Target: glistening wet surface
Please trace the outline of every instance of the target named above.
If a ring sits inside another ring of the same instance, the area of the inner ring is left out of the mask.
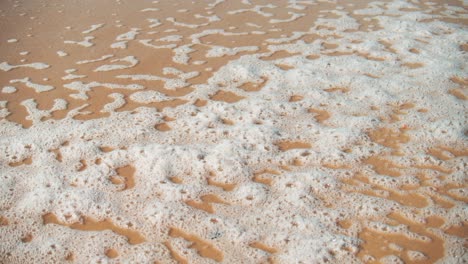
[[[468,141],[467,116],[468,78],[466,67],[468,45],[466,1],[418,1],[414,0],[350,1],[333,0],[289,1],[238,0],[186,1],[107,0],[59,1],[0,0],[0,263],[463,263],[467,263]]]

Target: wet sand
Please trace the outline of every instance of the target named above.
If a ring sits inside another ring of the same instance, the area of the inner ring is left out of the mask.
[[[467,137],[468,57],[467,6],[461,1],[127,1],[0,1],[0,263],[433,263],[466,263],[468,230]]]

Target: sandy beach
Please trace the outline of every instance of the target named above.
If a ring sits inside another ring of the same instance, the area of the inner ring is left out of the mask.
[[[138,0],[60,1],[4,0],[0,2],[0,263],[371,263],[468,263],[468,102],[468,2],[464,0],[437,1],[409,0],[355,1],[329,0],[265,1],[248,0],[160,1]]]

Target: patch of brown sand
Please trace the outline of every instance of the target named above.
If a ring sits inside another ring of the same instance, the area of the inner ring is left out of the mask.
[[[47,213],[42,216],[43,222],[45,224],[55,224],[68,227],[72,229],[83,231],[97,231],[110,230],[115,233],[119,235],[123,236],[127,238],[129,244],[139,244],[145,242],[146,240],[141,234],[136,231],[130,229],[126,229],[115,225],[108,219],[100,221],[93,220],[92,218],[87,217],[83,217],[82,222],[80,222],[69,224],[60,222],[57,218],[53,213]]]

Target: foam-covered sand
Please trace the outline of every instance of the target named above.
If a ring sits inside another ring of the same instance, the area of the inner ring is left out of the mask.
[[[128,0],[78,1],[4,1],[0,5],[0,263],[419,263],[467,263],[468,211],[467,164],[468,30],[467,1],[246,1],[132,1]]]

